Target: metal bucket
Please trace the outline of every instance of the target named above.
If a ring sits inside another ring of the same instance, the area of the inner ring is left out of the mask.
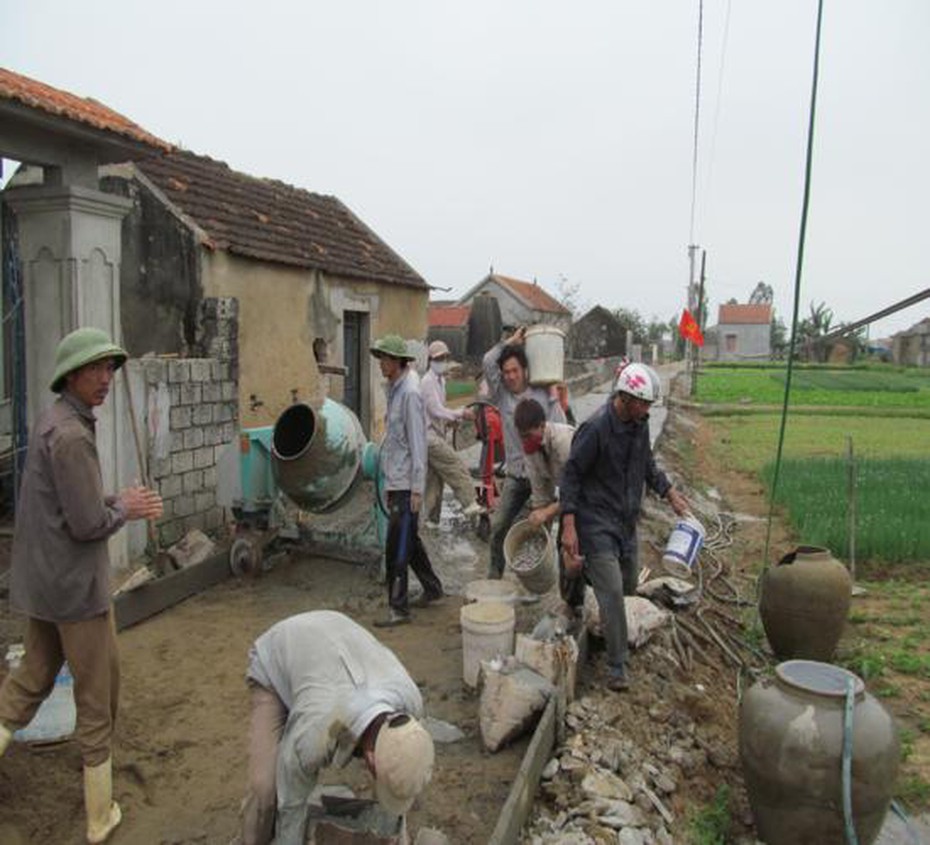
[[[548,592],[556,583],[557,575],[557,550],[551,533],[543,527],[533,525],[526,519],[514,523],[504,539],[503,550],[506,564],[514,573],[525,588],[531,592],[541,595]],[[530,547],[534,543],[538,548],[538,554],[534,554]]]

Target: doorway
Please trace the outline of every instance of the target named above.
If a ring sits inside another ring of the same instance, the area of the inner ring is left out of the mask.
[[[344,382],[343,403],[356,414],[366,435],[370,436],[370,404],[369,386],[370,382],[369,327],[369,316],[366,312],[347,311],[343,312],[343,359],[346,370]]]

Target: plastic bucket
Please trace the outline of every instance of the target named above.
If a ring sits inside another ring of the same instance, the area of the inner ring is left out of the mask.
[[[557,551],[555,543],[549,531],[542,527],[533,525],[527,520],[520,520],[511,527],[504,540],[503,549],[506,564],[514,573],[526,589],[536,594],[545,594],[555,585],[557,577]]]
[[[462,606],[460,613],[463,648],[463,677],[465,684],[471,687],[477,687],[480,664],[482,660],[489,660],[498,655],[508,656],[514,653],[515,610],[513,606],[497,602],[475,602]]]
[[[529,380],[531,384],[550,384],[564,381],[564,358],[565,336],[563,331],[554,326],[541,324],[528,327],[525,336],[525,351],[529,366]]]
[[[670,574],[686,578],[691,576],[695,564],[700,550],[703,545],[705,533],[704,527],[694,516],[690,515],[678,519],[669,537],[663,555],[663,563]]]
[[[511,580],[501,579],[478,579],[468,583],[465,588],[465,601],[470,602],[495,602],[507,604],[515,604],[519,599],[519,586]]]
[[[40,743],[58,741],[73,733],[76,723],[76,711],[73,693],[73,679],[66,661],[61,667],[57,675],[51,692],[41,705],[28,725],[13,734],[15,741]],[[25,653],[21,645],[13,644],[5,656],[11,672],[18,667]]]

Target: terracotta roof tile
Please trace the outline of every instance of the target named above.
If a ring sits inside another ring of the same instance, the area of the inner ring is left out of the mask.
[[[719,306],[718,319],[718,324],[740,325],[757,324],[770,324],[772,317],[772,306],[767,304],[725,304]]]
[[[137,160],[136,165],[175,205],[204,230],[216,248],[247,257],[289,265],[319,269],[336,275],[426,288],[428,283],[336,198],[313,193],[273,180],[256,178],[233,170],[225,163],[184,151],[175,151],[165,155]]]
[[[570,314],[570,310],[555,299],[545,291],[537,284],[523,281],[498,274],[493,274],[489,278],[508,288],[534,310],[551,313]]]
[[[434,303],[430,303],[428,310],[428,323],[429,327],[457,327],[464,326],[468,321],[470,313],[470,306],[441,305]]]
[[[20,103],[30,108],[109,132],[164,150],[171,150],[171,145],[149,133],[127,118],[92,98],[83,98],[0,67],[0,98]]]

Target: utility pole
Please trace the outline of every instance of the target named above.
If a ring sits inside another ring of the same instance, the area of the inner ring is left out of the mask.
[[[704,300],[706,261],[706,250],[702,250],[701,257],[701,267],[696,310],[693,314],[702,335],[705,327],[703,318]],[[696,394],[698,371],[700,360],[701,349],[697,344],[692,343],[693,348],[692,353],[692,364],[690,386],[690,391],[692,396]]]

